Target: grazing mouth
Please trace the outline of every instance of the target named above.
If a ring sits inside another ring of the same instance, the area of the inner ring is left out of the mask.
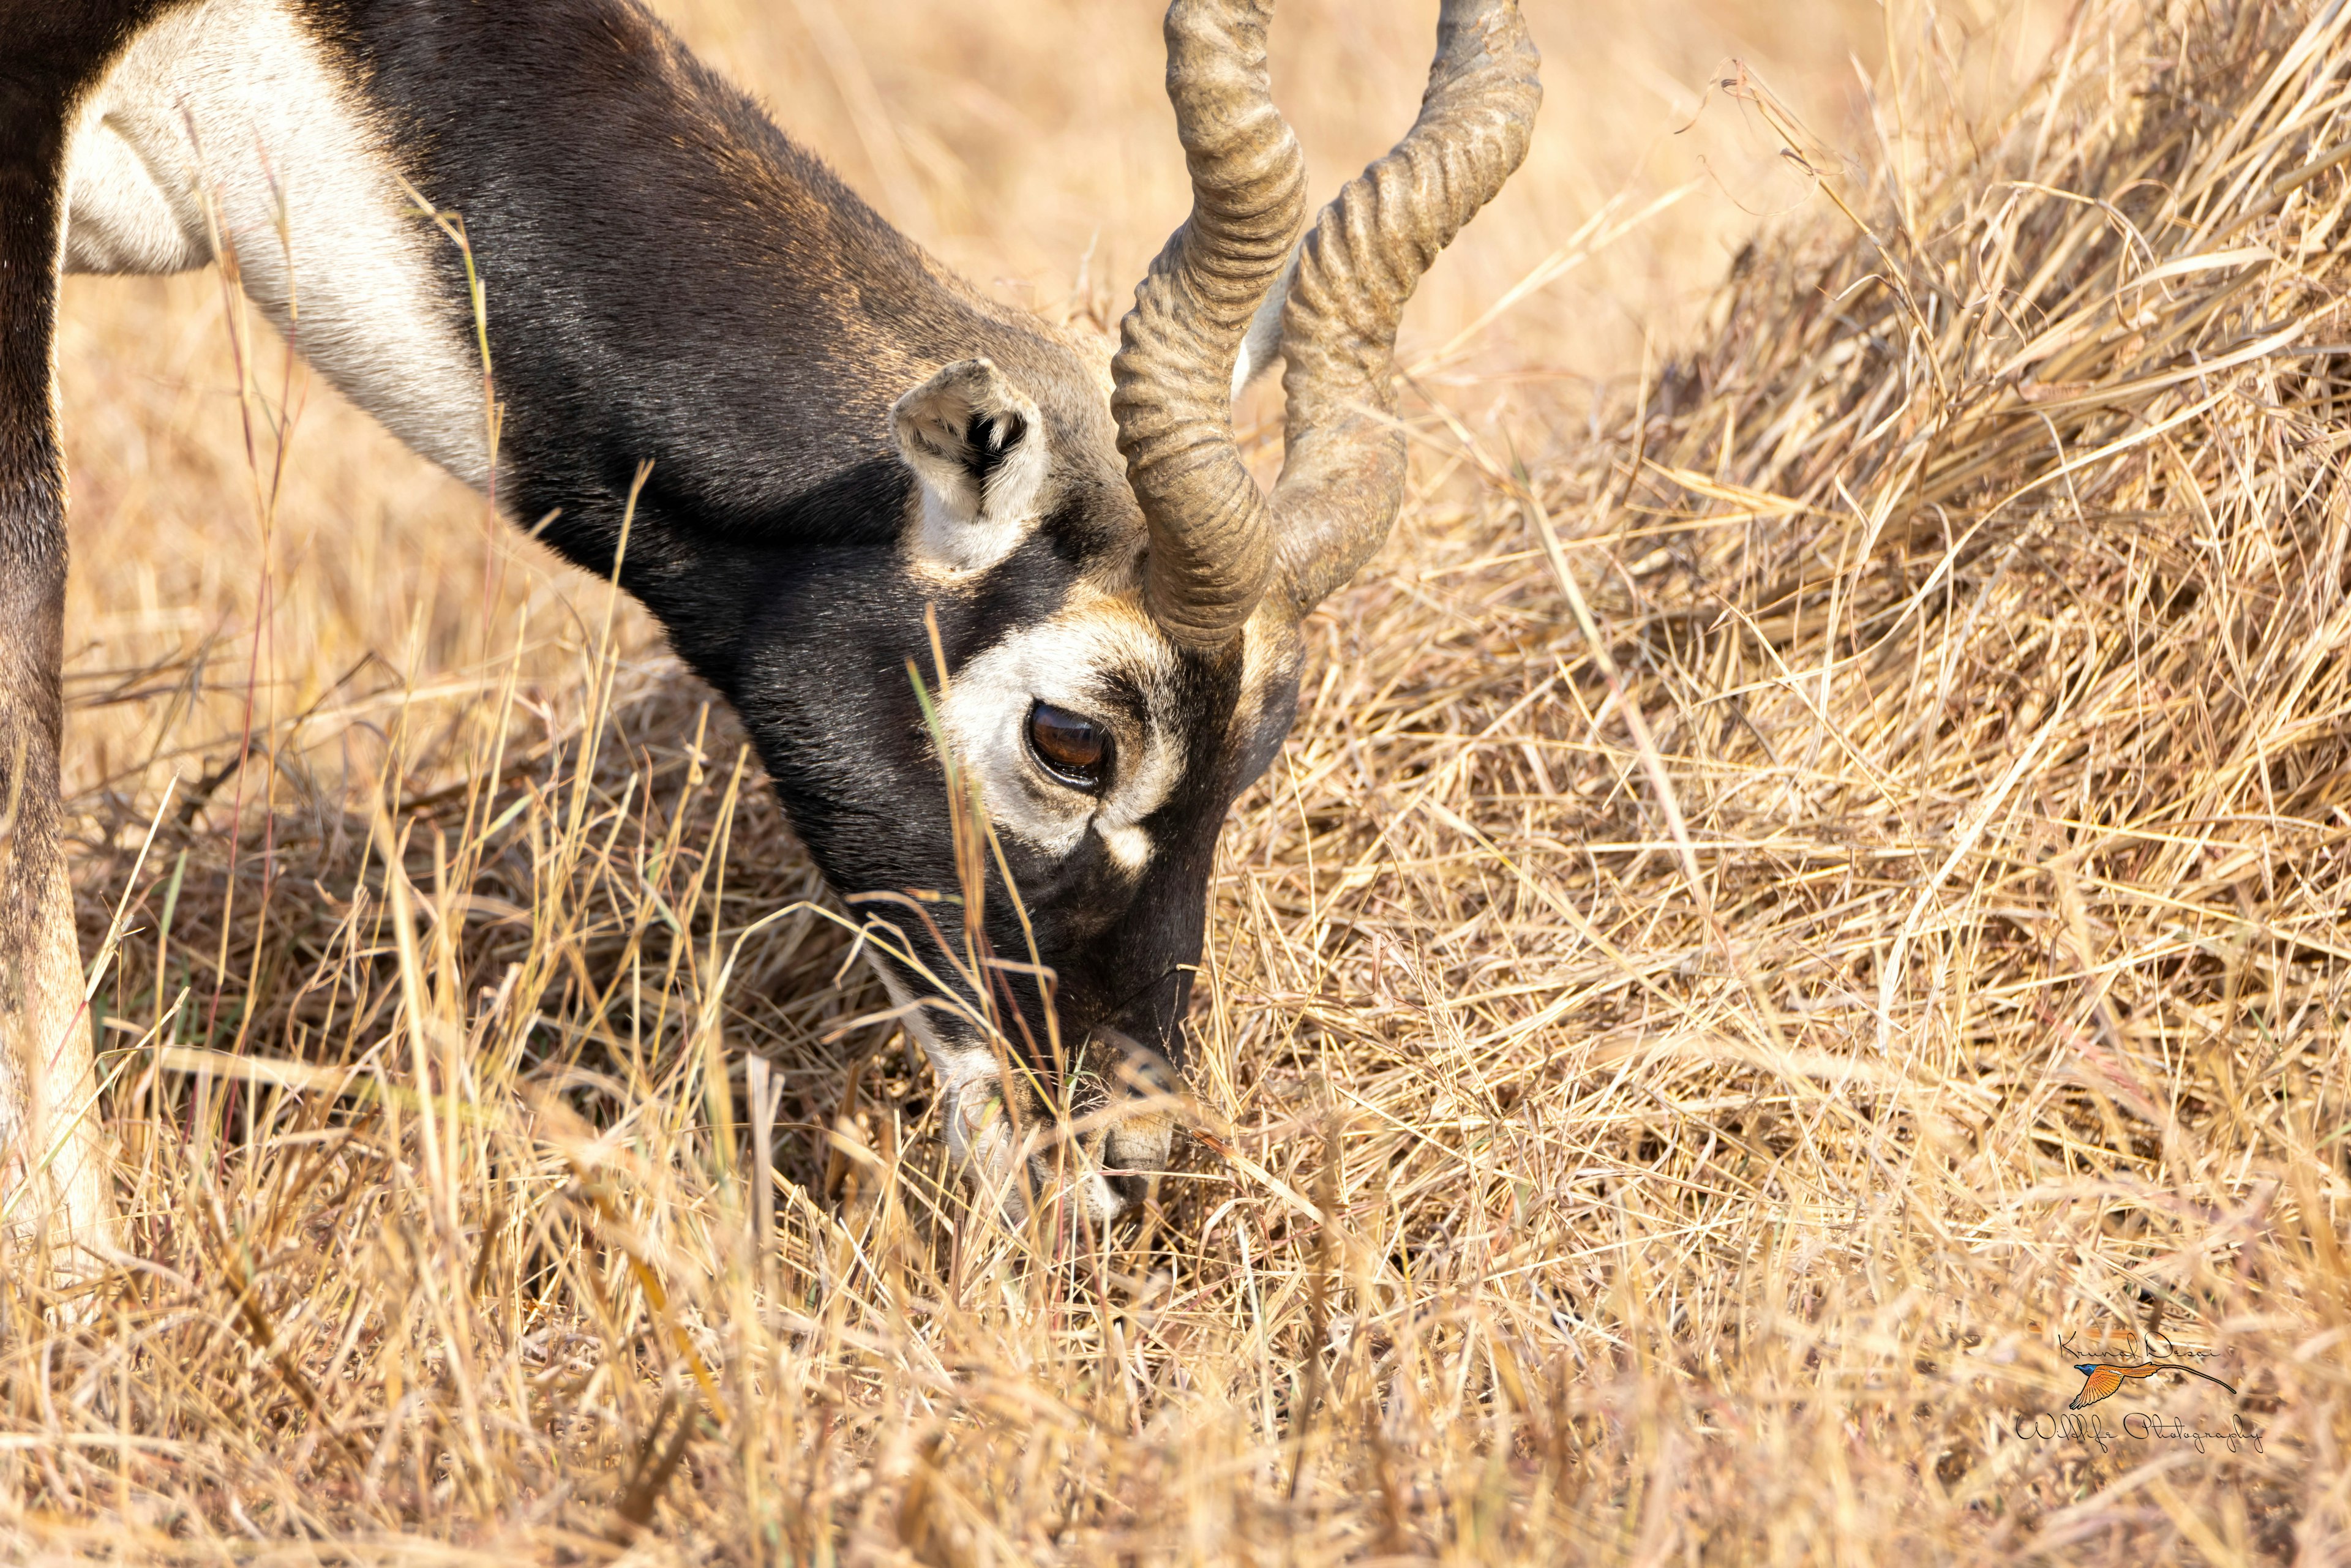
[[[984,1040],[967,1021],[913,1008],[904,1017],[937,1075],[941,1124],[952,1159],[972,1183],[984,1205],[992,1202],[1008,1221],[1020,1222],[1036,1207],[1077,1193],[1073,1212],[1097,1226],[1143,1206],[1170,1166],[1177,1126],[1186,1120],[1187,1097],[1174,1056],[1113,1021],[1086,1028],[1065,1073],[1031,1074],[1010,1054]],[[1174,1053],[1181,1054],[1186,1036],[1181,1016],[1151,1019],[1144,1035],[1165,1034]],[[904,978],[877,962],[884,984],[902,1008],[914,998]],[[1140,1001],[1165,981],[1139,988],[1117,1013],[1131,1022]]]

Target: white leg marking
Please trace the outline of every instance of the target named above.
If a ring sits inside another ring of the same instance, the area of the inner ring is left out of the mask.
[[[423,223],[392,177],[397,163],[371,108],[285,6],[267,0],[215,0],[169,15],[136,39],[82,110],[68,159],[68,270],[158,273],[200,266],[214,256],[206,204],[237,258],[246,292],[327,378],[409,445],[478,488],[488,477],[479,365],[472,354],[467,308],[444,298],[431,265],[441,238]]]

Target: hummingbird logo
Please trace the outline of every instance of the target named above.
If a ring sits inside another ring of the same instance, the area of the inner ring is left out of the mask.
[[[2104,1363],[2075,1364],[2074,1369],[2085,1376],[2085,1385],[2067,1408],[2075,1411],[2104,1400],[2118,1391],[2126,1380],[2137,1381],[2165,1371],[2179,1372],[2211,1382],[2236,1395],[2235,1385],[2193,1367],[2175,1363],[2151,1361],[2138,1364]]]

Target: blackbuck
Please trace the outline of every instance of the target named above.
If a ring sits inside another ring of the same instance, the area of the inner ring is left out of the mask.
[[[1294,713],[1304,616],[1374,554],[1400,508],[1406,454],[1390,382],[1397,317],[1427,266],[1523,158],[1539,98],[1535,55],[1514,0],[1444,0],[1427,93],[1410,133],[1306,224],[1301,152],[1269,91],[1269,0],[1176,0],[1166,14],[1167,87],[1193,183],[1193,211],[1147,270],[1114,351],[989,300],[926,256],[632,0],[0,0],[0,801],[5,804],[0,1134],[11,1212],[92,1236],[110,1223],[83,978],[59,838],[60,662],[67,509],[52,362],[59,270],[145,274],[203,267],[233,249],[243,287],[317,370],[412,447],[496,498],[586,572],[612,574],[658,618],[678,653],[739,713],[796,831],[841,895],[956,887],[946,760],[974,784],[1019,896],[990,889],[979,932],[997,955],[1050,973],[1002,971],[990,1040],[969,997],[920,1006],[948,965],[917,921],[884,976],[936,1071],[946,1137],[1015,1210],[1039,1192],[1098,1223],[1134,1203],[1166,1157],[1219,822],[1276,754]],[[1229,421],[1235,389],[1275,356],[1285,361],[1286,457],[1270,498],[1246,471]],[[461,214],[482,275],[503,435],[492,456],[464,258],[421,217],[416,199]],[[946,665],[933,724],[908,671],[933,672],[932,625]]]

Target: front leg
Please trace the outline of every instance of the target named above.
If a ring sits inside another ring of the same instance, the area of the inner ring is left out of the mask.
[[[64,467],[58,441],[53,362],[67,147],[73,105],[153,6],[81,0],[0,0],[0,37],[9,40],[0,68],[0,1239],[102,1247],[111,1241],[110,1182],[96,1114],[91,1037],[62,841],[59,772],[62,626],[67,561]],[[70,1274],[84,1271],[64,1252],[51,1254]]]

